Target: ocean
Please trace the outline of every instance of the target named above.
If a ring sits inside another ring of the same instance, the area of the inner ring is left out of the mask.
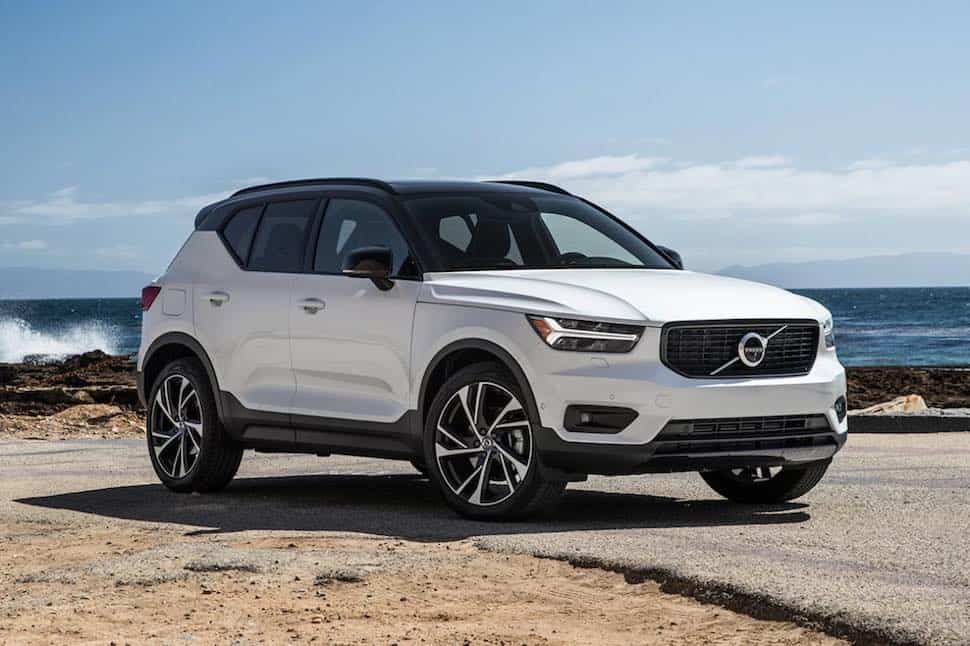
[[[834,289],[794,290],[821,302],[832,311],[835,319],[838,354],[846,366],[883,365],[970,366],[970,292],[969,288]],[[30,300],[0,300],[0,363],[22,361],[25,356],[36,355],[56,357],[97,349],[113,354],[133,354],[139,349],[141,312],[138,299]]]

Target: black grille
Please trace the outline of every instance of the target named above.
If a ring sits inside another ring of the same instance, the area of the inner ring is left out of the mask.
[[[802,375],[810,372],[816,358],[819,340],[819,324],[814,321],[766,321],[740,322],[722,323],[673,323],[664,328],[661,355],[664,364],[681,375],[697,378],[717,378]],[[747,366],[739,360],[713,375],[727,363],[738,358],[738,346],[743,336],[753,332],[770,339],[761,365],[753,368]]]
[[[685,420],[676,420],[668,423],[654,441],[657,446],[655,455],[703,453],[730,453],[734,452],[819,446],[832,443],[831,430],[825,415],[797,415],[793,416],[782,416]]]

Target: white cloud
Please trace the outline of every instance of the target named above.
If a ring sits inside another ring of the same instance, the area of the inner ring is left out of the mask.
[[[850,164],[845,169],[851,171],[864,170],[879,170],[891,167],[895,164],[889,160],[878,158],[873,158],[871,159],[865,159],[854,162]]]
[[[204,205],[225,198],[229,191],[159,200],[129,201],[85,201],[79,198],[79,187],[72,186],[55,191],[42,200],[13,202],[4,205],[0,221],[35,221],[40,217],[52,222],[66,222],[82,220],[115,217],[169,215],[193,215]]]
[[[603,156],[582,160],[566,162],[547,167],[533,167],[495,177],[491,179],[534,179],[540,176],[550,181],[558,181],[570,179],[581,179],[595,177],[612,177],[637,173],[642,173],[663,164],[666,160],[662,158],[647,158],[635,154],[623,156]]]
[[[783,167],[791,165],[791,159],[787,157],[776,155],[764,155],[760,156],[750,156],[739,159],[733,162],[733,165],[739,168],[762,168]]]
[[[970,207],[970,160],[933,164],[885,165],[878,167],[868,164],[853,170],[817,170],[778,165],[784,158],[773,155],[723,163],[706,163],[680,167],[655,159],[630,155],[619,157],[600,157],[526,169],[503,176],[565,183],[565,188],[607,204],[645,210],[658,209],[682,212],[719,211],[781,210],[805,213],[837,213],[843,215],[856,210],[892,211],[919,215],[928,211],[967,214]]]
[[[48,249],[48,244],[46,241],[38,239],[16,242],[3,242],[3,249],[23,251],[43,251]]]

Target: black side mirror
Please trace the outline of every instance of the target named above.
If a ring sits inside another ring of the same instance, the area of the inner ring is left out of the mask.
[[[385,247],[362,247],[350,251],[346,256],[343,263],[342,272],[345,276],[370,279],[379,290],[386,291],[392,288],[393,282],[390,277],[393,260],[392,251]]]
[[[658,246],[658,248],[664,255],[674,266],[677,269],[684,270],[684,265],[681,255],[676,251],[667,247],[662,246]]]

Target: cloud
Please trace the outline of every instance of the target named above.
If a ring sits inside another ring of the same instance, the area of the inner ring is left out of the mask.
[[[52,223],[104,218],[135,216],[178,215],[193,215],[206,204],[223,199],[228,195],[229,191],[157,200],[131,201],[85,201],[79,197],[79,187],[71,186],[53,192],[43,199],[32,201],[9,202],[0,207],[0,222],[19,222],[30,221],[35,222],[40,218]]]
[[[46,241],[38,239],[16,242],[3,242],[3,249],[23,251],[44,251],[48,249],[48,244]]]
[[[783,156],[775,155],[764,155],[760,156],[752,156],[739,159],[733,162],[733,165],[739,168],[762,168],[783,167],[791,165],[791,159]]]
[[[970,205],[970,160],[933,164],[898,164],[876,165],[865,162],[848,170],[816,170],[785,165],[787,158],[771,155],[720,163],[697,163],[684,167],[657,159],[629,155],[620,157],[598,157],[521,170],[503,176],[563,183],[565,188],[610,205],[639,209],[698,213],[703,211],[736,212],[763,210],[839,214],[867,210],[921,214],[928,211],[966,214]]]
[[[558,181],[572,179],[582,179],[594,177],[612,177],[640,173],[654,168],[666,161],[662,158],[645,158],[634,154],[623,156],[603,156],[582,160],[565,162],[547,167],[533,167],[495,177],[491,179],[534,179],[540,176],[550,181]]]

